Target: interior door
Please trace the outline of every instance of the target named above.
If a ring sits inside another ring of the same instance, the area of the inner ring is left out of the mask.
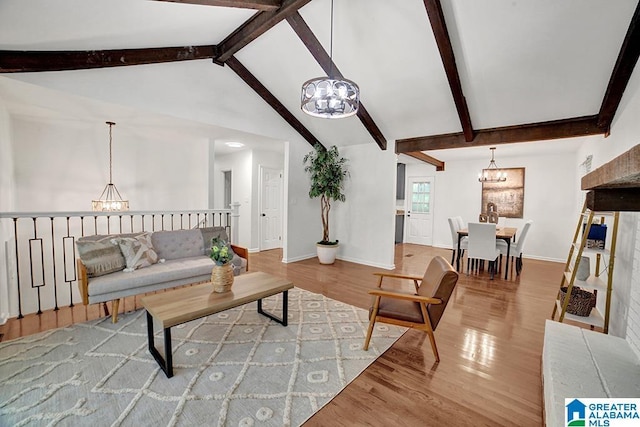
[[[424,245],[432,245],[433,239],[433,217],[432,213],[433,209],[433,177],[408,177],[408,200],[405,223],[405,242]]]
[[[282,172],[279,170],[261,167],[261,194],[260,227],[261,239],[260,250],[266,250],[282,247],[282,242],[281,238],[282,232],[282,216],[281,212],[282,198]]]

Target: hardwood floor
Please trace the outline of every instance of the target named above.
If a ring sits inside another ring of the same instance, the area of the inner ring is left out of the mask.
[[[542,426],[542,395],[540,367],[545,319],[549,319],[564,264],[525,259],[522,275],[517,278],[513,272],[509,281],[497,276],[492,282],[487,271],[469,275],[462,274],[435,334],[441,359],[440,363],[435,363],[426,334],[411,330],[327,405],[309,419],[305,426],[441,426]],[[379,269],[338,260],[333,266],[319,265],[316,258],[285,265],[281,262],[282,250],[272,250],[251,255],[251,271],[262,271],[289,278],[298,287],[363,308],[369,308],[370,298],[367,291],[376,285],[376,278],[371,274]],[[27,316],[20,321],[13,319],[0,328],[4,340],[105,315],[102,307],[82,305],[53,312]],[[450,260],[451,250],[406,244],[396,246],[395,272],[422,275],[430,259],[437,254]],[[139,307],[139,298],[130,298],[121,304],[120,310],[130,310]],[[412,288],[412,282],[406,280],[404,284],[389,282],[390,286]]]

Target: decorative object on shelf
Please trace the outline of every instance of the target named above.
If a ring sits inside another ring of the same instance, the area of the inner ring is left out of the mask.
[[[331,200],[344,202],[346,198],[343,192],[344,182],[348,174],[346,166],[347,159],[341,157],[336,146],[327,149],[319,144],[315,144],[314,150],[305,155],[303,159],[304,169],[310,176],[311,183],[309,193],[310,198],[320,197],[323,232],[322,240],[317,243],[317,253],[321,264],[334,264],[339,240],[330,241],[329,230],[329,215],[331,207]]]
[[[607,230],[607,224],[591,224],[588,234],[586,243],[586,247],[592,249],[604,249],[605,245]],[[586,227],[586,224],[583,224],[583,234]]]
[[[489,164],[487,168],[482,170],[478,175],[478,182],[503,182],[507,180],[507,173],[498,168],[495,162],[494,157],[494,152],[497,147],[490,147],[491,153],[491,159]]]
[[[217,237],[212,239],[212,244],[210,256],[215,264],[212,270],[211,279],[214,292],[221,293],[230,291],[234,280],[233,267],[231,263],[233,256],[233,252],[226,241]]]
[[[112,178],[112,127],[117,123],[108,121],[105,123],[109,125],[109,182],[105,187],[100,197],[96,200],[92,200],[92,211],[129,211],[129,204],[128,200],[124,200],[121,196],[115,185]]]
[[[332,56],[333,50],[333,0],[331,0],[331,19],[330,42],[330,69],[327,77],[319,77],[308,80],[302,85],[301,104],[302,111],[311,116],[323,118],[343,118],[355,115],[358,111],[360,94],[358,85],[352,81],[339,76],[333,76],[334,72]]]
[[[586,256],[582,256],[579,263],[577,272],[576,273],[576,279],[583,281],[584,281],[588,279],[590,275],[590,258]]]
[[[591,292],[581,289],[577,286],[573,286],[566,312],[572,314],[583,317],[587,317],[590,315],[592,308],[596,306],[597,290]],[[566,296],[568,287],[561,287],[560,292],[560,304],[563,304]]]

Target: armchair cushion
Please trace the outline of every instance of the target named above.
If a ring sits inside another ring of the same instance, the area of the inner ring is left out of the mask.
[[[388,317],[410,322],[420,323],[424,322],[420,307],[420,303],[386,297],[382,297],[380,301],[378,313],[378,316]],[[373,309],[374,308],[370,308],[370,315]]]

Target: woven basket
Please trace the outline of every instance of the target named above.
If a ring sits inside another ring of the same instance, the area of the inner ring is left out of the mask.
[[[212,282],[214,292],[221,293],[230,291],[233,283],[234,279],[233,269],[231,263],[228,263],[223,265],[215,265],[212,270],[211,279],[211,284]]]
[[[592,293],[575,286],[572,289],[571,295],[566,312],[572,314],[579,316],[586,317],[590,315],[592,308],[596,306],[597,290]],[[568,287],[560,287],[561,306],[564,302]]]

